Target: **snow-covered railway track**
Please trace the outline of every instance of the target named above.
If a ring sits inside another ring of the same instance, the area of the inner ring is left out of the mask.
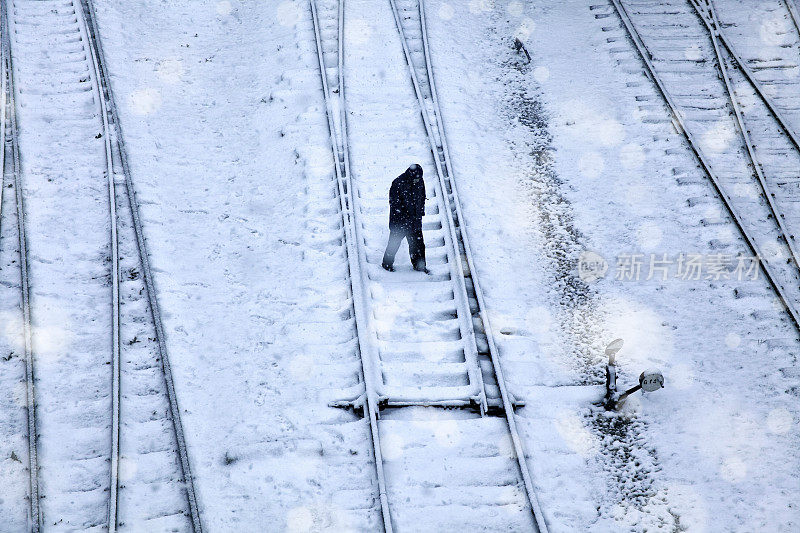
[[[0,432],[2,436],[2,456],[10,459],[10,466],[2,469],[5,496],[0,503],[0,514],[3,518],[4,528],[18,531],[37,530],[39,519],[38,465],[35,438],[36,432],[34,382],[31,340],[27,242],[24,219],[24,200],[20,186],[20,164],[9,35],[5,4],[0,4],[0,61],[2,65],[2,106],[0,110],[0,138],[3,144],[0,167],[2,174],[0,194],[0,314],[5,332],[0,338],[3,368],[0,372]]]
[[[36,368],[36,420],[31,419],[32,457],[38,456],[38,468],[32,467],[30,496],[29,530],[126,529],[201,531],[200,522],[154,287],[117,114],[105,68],[90,0],[6,1],[16,84],[13,88],[21,126],[19,144],[23,162],[18,193],[25,196],[28,224],[19,226],[29,235],[30,325],[32,332],[29,375]]]
[[[310,0],[342,213],[364,380],[364,393],[351,403],[362,408],[370,420],[384,527],[386,531],[496,530],[545,531],[546,527],[535,494],[515,422],[514,407],[497,360],[480,289],[475,276],[438,106],[424,25],[424,5],[406,2],[372,6],[378,33],[392,43],[394,54],[380,58],[380,64],[392,65],[380,90],[345,80],[345,72],[352,68],[360,81],[374,75],[375,57],[347,53],[345,25],[368,7],[356,1]],[[400,172],[395,156],[402,156],[400,166],[417,161],[428,171],[426,213],[423,221],[430,277],[397,264],[397,272],[387,273],[380,267],[386,232],[388,182],[376,179],[376,173]],[[411,66],[412,86],[402,65],[403,55]],[[390,38],[392,21],[398,33]],[[351,57],[356,68],[344,66]],[[393,74],[400,74],[395,88]],[[357,120],[362,113],[370,120]]]
[[[777,102],[775,87],[764,88],[765,79],[758,80],[745,60],[737,61],[738,53],[721,28],[713,5],[705,0],[674,0],[665,2],[612,0],[616,12],[645,65],[647,75],[654,82],[672,113],[675,126],[686,138],[731,217],[740,230],[754,255],[760,257],[763,270],[795,324],[800,328],[800,272],[794,234],[800,222],[797,212],[800,154],[794,129],[788,116],[793,109],[791,95]],[[736,268],[736,257],[728,259],[730,272]],[[725,255],[724,245],[719,245],[720,254]]]
[[[800,33],[800,13],[797,6],[795,0],[783,0],[789,13],[793,23],[796,30]]]
[[[800,142],[797,133],[800,129],[800,30],[792,18],[797,9],[793,0],[716,0],[712,3],[703,0],[694,4],[706,13],[706,17],[725,50],[726,62],[737,78],[742,76],[748,78],[748,85],[755,83],[760,96],[769,100],[769,111],[788,127],[795,142]],[[745,99],[752,90],[747,90],[740,98]],[[738,87],[742,84],[734,78],[734,86]]]

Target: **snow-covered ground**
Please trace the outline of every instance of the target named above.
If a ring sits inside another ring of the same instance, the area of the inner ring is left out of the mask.
[[[109,472],[111,412],[110,408],[111,296],[108,269],[110,261],[110,223],[104,157],[104,142],[88,63],[79,59],[88,53],[79,19],[59,6],[37,2],[17,1],[10,4],[11,47],[15,74],[23,191],[25,200],[31,310],[32,349],[35,354],[37,437],[42,520],[55,530],[97,527],[105,522]]]
[[[5,173],[3,177],[0,210],[0,330],[0,389],[0,433],[3,437],[0,441],[0,476],[4,481],[0,497],[0,514],[3,518],[3,529],[21,531],[26,527],[26,496],[29,490],[27,464],[28,455],[27,428],[24,337],[22,325],[19,254],[19,237],[17,231],[16,200],[13,173]]]
[[[650,256],[748,252],[744,243],[647,77],[610,3],[604,0],[551,2],[426,0],[433,65],[468,232],[509,386],[526,406],[517,410],[529,464],[548,525],[554,531],[791,531],[800,527],[798,446],[798,336],[765,280],[686,280],[648,275]],[[368,422],[328,403],[358,395],[360,366],[343,237],[310,13],[307,1],[96,0],[100,30],[120,111],[164,318],[168,345],[203,521],[208,531],[379,531],[380,513]],[[418,115],[395,105],[412,99],[405,66],[387,0],[377,7],[351,1],[346,14],[353,54],[347,73],[354,100],[353,164],[360,188],[377,196],[413,159],[426,157]],[[18,403],[2,401],[0,471],[11,487],[0,495],[1,531],[18,531],[25,473],[9,452],[23,443],[24,421]],[[618,336],[626,341],[619,355],[622,385],[634,384],[640,372],[654,366],[665,374],[666,389],[630,399],[620,414],[608,414],[598,405],[603,393],[603,347]],[[32,254],[45,258],[45,215],[85,228],[84,240],[101,243],[81,221],[98,218],[92,231],[105,232],[102,215],[79,203],[50,210],[35,193],[52,185],[29,166],[31,225]],[[774,9],[746,16],[747,2],[719,1],[726,20],[746,20],[770,34]],[[576,268],[585,250],[603,257],[610,266],[604,278],[587,283]],[[7,399],[21,376],[20,357],[0,360],[2,394]],[[624,254],[644,254],[641,280],[616,280]],[[377,254],[385,237],[384,218],[379,212],[365,219]],[[59,373],[42,377],[77,387],[85,379],[54,358]],[[3,317],[14,310],[12,273],[2,272]],[[88,297],[88,292],[53,275],[52,294]],[[14,235],[2,227],[0,259],[5,267]],[[21,93],[41,82],[42,72],[20,77]],[[107,324],[86,323],[105,344]],[[525,44],[532,61],[513,49],[515,35]],[[417,455],[423,432],[405,440]],[[800,79],[787,77],[786,91],[799,91]],[[71,242],[53,248],[77,254],[81,249]],[[42,262],[36,268],[56,270],[59,263]],[[436,515],[447,532],[447,513]],[[392,163],[392,153],[410,152]],[[108,297],[100,283],[97,299]]]
[[[128,145],[162,306],[169,348],[204,522],[209,531],[249,530],[262,523],[278,529],[303,529],[308,522],[334,529],[375,529],[373,471],[370,462],[368,425],[354,416],[326,404],[352,395],[359,369],[344,258],[336,212],[337,202],[310,17],[269,3],[149,2],[138,4],[97,2],[98,16]]]
[[[712,254],[722,249],[747,250],[682,138],[674,130],[657,94],[636,61],[616,61],[620,55],[637,58],[623,31],[605,32],[603,28],[620,26],[609,4],[574,1],[559,3],[496,3],[495,9],[451,9],[445,2],[431,2],[433,47],[450,138],[461,180],[467,218],[496,320],[503,344],[524,345],[523,358],[512,345],[505,354],[513,384],[529,405],[521,412],[532,428],[529,446],[545,512],[554,530],[633,530],[676,527],[694,531],[793,530],[800,517],[792,499],[796,498],[797,390],[797,335],[763,279],[740,282],[647,278],[649,255]],[[618,336],[627,342],[619,356],[624,383],[634,384],[639,371],[660,367],[668,381],[665,391],[630,400],[622,416],[609,418],[591,404],[602,393],[573,385],[597,379],[601,354],[596,350]],[[605,278],[587,288],[563,273],[564,263],[575,265],[583,249],[599,253],[611,266]],[[640,281],[617,280],[616,258],[640,252],[645,262]],[[512,55],[513,35],[519,35],[534,58],[530,65]],[[541,204],[541,198],[564,200]],[[674,262],[668,276],[678,273]]]

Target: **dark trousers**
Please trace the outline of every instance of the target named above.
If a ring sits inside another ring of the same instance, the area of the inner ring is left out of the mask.
[[[393,266],[396,254],[403,239],[407,240],[411,262],[414,268],[418,270],[426,268],[425,249],[421,224],[420,225],[411,227],[391,227],[388,243],[383,260],[383,265],[388,266]]]

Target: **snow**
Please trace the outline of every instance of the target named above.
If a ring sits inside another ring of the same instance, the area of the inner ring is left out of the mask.
[[[25,526],[27,513],[26,496],[29,490],[28,475],[26,467],[28,458],[24,344],[21,308],[20,271],[18,257],[19,243],[16,228],[16,216],[15,191],[12,173],[5,173],[3,178],[0,209],[0,385],[0,433],[3,437],[0,441],[0,477],[5,481],[0,496],[0,513],[7,529],[22,530]]]
[[[408,399],[452,399],[476,397],[479,393],[475,349],[470,350],[466,304],[455,282],[454,253],[433,160],[405,63],[389,59],[402,56],[402,46],[389,5],[375,9],[382,15],[372,18],[371,27],[376,34],[393,36],[378,47],[370,42],[348,46],[346,72],[355,74],[345,77],[351,159],[355,193],[359,199],[360,217],[367,263],[365,272],[369,280],[367,285],[386,396],[393,400]],[[392,180],[415,161],[423,167],[427,198],[423,220],[429,275],[412,271],[405,243],[396,259],[396,273],[385,272],[380,265],[388,237],[387,196]],[[344,15],[362,13],[367,7],[353,1]],[[429,347],[427,343],[444,343],[444,351]]]
[[[9,12],[15,75],[21,151],[23,155],[22,180],[26,205],[33,347],[35,362],[39,472],[42,521],[56,530],[97,527],[105,522],[110,447],[109,368],[111,337],[110,289],[108,284],[109,220],[106,188],[103,140],[95,137],[100,130],[87,64],[73,60],[86,52],[77,19],[69,15],[70,7],[50,10],[46,3],[18,1]],[[42,51],[43,41],[51,43],[52,50]],[[48,87],[45,71],[53,81]]]
[[[462,191],[469,228],[497,329],[517,333],[513,350],[503,353],[517,395],[527,402],[520,414],[530,427],[527,444],[543,508],[553,530],[633,530],[680,527],[691,531],[792,529],[798,520],[796,506],[786,498],[798,492],[790,476],[797,464],[792,452],[798,413],[794,408],[796,335],[762,279],[755,282],[658,280],[615,281],[615,258],[624,253],[716,253],[721,242],[746,251],[686,146],[670,125],[669,118],[622,31],[603,32],[601,28],[619,26],[611,6],[568,2],[528,6],[521,17],[498,9],[481,17],[464,13],[447,21],[432,20],[433,54],[442,93],[452,96],[443,102],[454,160],[488,179],[469,181]],[[602,356],[598,349],[618,336],[627,342],[619,356],[622,386],[648,367],[660,367],[666,376],[666,390],[630,399],[622,416],[609,418],[592,405],[603,393],[589,388],[582,395],[568,394],[582,380],[597,381]],[[572,236],[571,225],[578,230],[567,256],[574,266],[581,248],[598,252],[611,264],[607,277],[589,288],[584,301],[588,314],[563,297],[561,254],[548,250],[554,234]],[[552,190],[541,184],[548,178],[528,170],[552,155],[557,191],[567,202],[531,209],[522,192],[532,173],[536,193]],[[524,41],[534,60],[518,74],[511,70],[511,35],[531,23],[536,27]],[[510,99],[542,114],[511,114],[512,126],[491,121],[503,112],[486,112]],[[484,70],[468,82],[454,58],[472,58]],[[488,21],[500,32],[493,48],[476,44]],[[570,365],[561,352],[580,345],[586,366]],[[564,320],[565,314],[585,318],[579,329]],[[510,167],[514,160],[509,150],[522,160],[521,168]],[[543,127],[552,135],[552,141],[542,143]],[[430,11],[444,10],[443,3],[430,3]],[[510,77],[513,83],[504,91],[500,85]],[[767,424],[770,417],[786,424]]]
[[[538,498],[551,531],[790,531],[798,528],[798,335],[765,279],[697,280],[665,279],[617,280],[624,254],[643,254],[646,274],[650,255],[750,253],[649,79],[610,2],[426,1],[432,59],[468,236],[509,388],[524,405],[516,414]],[[346,251],[310,10],[305,0],[261,2],[190,0],[126,2],[96,0],[98,19],[140,205],[203,523],[207,531],[377,531],[382,525],[368,420],[330,403],[358,398],[364,389]],[[81,45],[44,36],[25,17],[49,8],[18,0],[12,18],[32,278],[42,494],[47,530],[101,529],[106,520],[109,426],[108,200],[94,98],[81,79],[84,62],[65,63]],[[389,3],[346,1],[346,90],[351,161],[365,259],[366,285],[387,391],[395,395],[472,395],[469,367],[457,355],[467,347],[446,239],[432,158]],[[379,423],[392,517],[397,531],[532,530],[505,421],[457,409],[386,408]],[[166,412],[167,406],[125,204],[120,202],[123,285],[123,399],[121,520],[129,530],[186,530],[185,501]],[[23,372],[19,340],[13,189],[4,188],[0,238],[0,455],[0,532],[24,528],[27,488]],[[796,103],[799,38],[781,1],[716,0],[721,19],[752,65],[772,65],[758,72],[788,110]],[[414,161],[423,165],[428,195],[425,223],[430,277],[411,271],[403,244],[392,275],[379,268],[387,236],[386,196],[391,180]],[[632,396],[618,414],[602,409],[604,346],[617,337],[626,341],[617,358],[622,389],[651,367],[664,372],[666,389]],[[738,137],[728,121],[692,125],[721,163]],[[577,261],[587,250],[608,261],[608,273],[596,282],[580,277]],[[700,42],[672,51],[680,60],[709,56],[708,45]],[[684,90],[721,83],[706,63]],[[738,80],[749,113],[761,112],[742,80]],[[52,24],[69,31],[76,24],[54,12]],[[624,3],[646,12],[668,2]],[[533,61],[514,51],[514,36],[523,42]],[[769,173],[779,159],[763,151]],[[770,84],[773,72],[785,72],[785,81]]]
[[[336,530],[374,529],[376,521],[368,425],[347,412],[328,407],[329,402],[353,396],[359,369],[335,196],[335,188],[309,15],[303,9],[296,20],[289,10],[275,21],[275,5],[234,5],[228,14],[218,14],[215,4],[149,2],[143,5],[98,3],[98,15],[121,111],[156,278],[204,525],[210,530],[231,530],[265,523],[300,531],[305,521]],[[158,105],[141,106],[141,95]]]
[[[475,398],[480,392],[475,346],[470,347],[472,327],[463,293],[457,283],[455,255],[433,161],[406,64],[392,59],[404,55],[389,4],[372,8],[376,15],[369,20],[370,33],[389,36],[381,44],[353,42],[345,34],[347,72],[359,73],[345,78],[354,189],[360,205],[357,222],[363,229],[371,310],[374,319],[385,394],[389,402]],[[439,531],[444,527],[467,530],[532,530],[532,518],[522,487],[505,420],[494,418],[456,418],[447,413],[430,421],[431,410],[409,409],[412,422],[398,422],[398,417],[405,420],[403,411],[385,413],[379,424],[382,447],[389,446],[384,463],[392,519],[398,530]],[[401,158],[421,164],[426,173],[427,203],[423,224],[431,274],[411,273],[406,253],[398,257],[396,273],[388,274],[379,267],[387,236],[386,195],[392,179],[408,165]],[[352,1],[344,14],[365,12],[367,6]],[[436,426],[432,434],[417,428]],[[411,10],[405,12],[413,23],[415,16]],[[404,29],[414,36],[414,24]],[[412,6],[399,3],[400,11]]]

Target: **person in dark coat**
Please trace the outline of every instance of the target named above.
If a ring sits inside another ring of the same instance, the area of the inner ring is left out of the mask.
[[[422,228],[422,218],[424,214],[426,194],[422,166],[413,163],[407,170],[393,181],[389,193],[390,214],[389,219],[390,236],[382,263],[383,268],[389,271],[394,271],[393,265],[396,254],[403,239],[407,240],[411,260],[414,270],[430,273],[426,267],[425,250]]]

